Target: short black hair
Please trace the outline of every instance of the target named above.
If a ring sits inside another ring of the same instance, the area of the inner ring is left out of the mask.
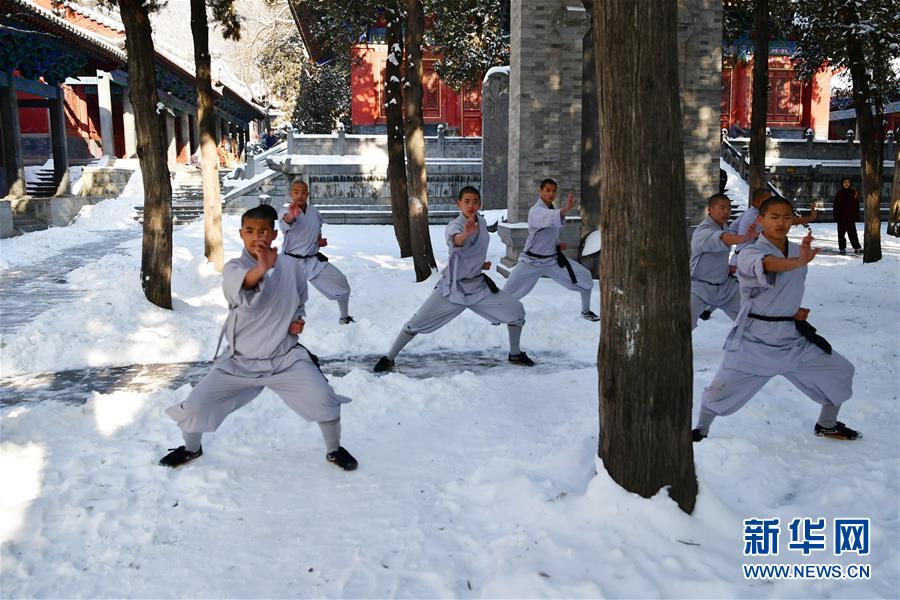
[[[241,224],[243,227],[245,219],[252,219],[269,220],[274,228],[275,221],[278,221],[278,213],[272,206],[265,204],[261,204],[244,212],[241,218]]]
[[[730,207],[731,200],[726,194],[722,193],[716,193],[709,197],[707,204],[707,208],[711,207],[715,202],[722,200],[726,201]]]
[[[465,186],[459,190],[457,197],[457,201],[461,200],[464,194],[468,193],[472,193],[478,196],[479,200],[481,199],[479,190],[473,186]]]
[[[297,184],[302,184],[307,187],[308,191],[309,189],[309,184],[302,178],[303,177],[299,175],[294,177],[290,180],[289,187],[290,188]]]
[[[852,187],[852,178],[848,176],[845,176],[841,178],[840,183],[842,185],[844,181],[850,181]]]
[[[793,214],[794,205],[786,198],[773,195],[762,203],[759,209],[759,213],[761,216],[765,214],[770,207],[781,204],[789,206]]]
[[[540,184],[539,189],[544,189],[545,186],[551,184],[557,187],[558,189],[558,184],[555,180],[551,178],[547,178],[547,179],[542,180]]]
[[[754,191],[753,198],[753,202],[763,199],[766,195],[770,194],[774,195],[770,189],[766,188],[758,188]]]

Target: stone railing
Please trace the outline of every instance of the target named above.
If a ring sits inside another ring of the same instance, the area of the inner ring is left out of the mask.
[[[834,160],[840,161],[853,160],[858,161],[860,157],[859,142],[855,139],[853,131],[849,130],[844,140],[822,140],[814,139],[812,130],[807,130],[805,139],[785,139],[766,136],[766,164],[782,159],[823,161]],[[731,138],[727,136],[726,130],[722,130],[723,157],[726,147],[748,160],[750,139],[745,137]],[[890,158],[894,156],[895,132],[888,132],[884,144],[884,156]]]
[[[300,134],[292,130],[288,132],[286,151],[288,155],[330,155],[343,156],[350,155],[373,156],[387,156],[387,135],[363,135],[347,134],[341,125],[335,133],[324,135]],[[427,158],[440,158],[481,160],[481,137],[454,137],[445,135],[445,128],[441,125],[436,136],[425,136]]]
[[[772,186],[783,196],[793,201],[802,214],[813,200],[819,204],[819,221],[833,221],[833,200],[843,178],[849,177],[855,189],[861,189],[858,144],[854,142],[856,158],[819,158],[771,156],[767,150],[766,165],[766,176]],[[724,137],[722,144],[722,158],[747,181],[749,172],[749,157],[745,147],[734,144],[743,140]],[[885,143],[885,160],[883,164],[881,213],[883,218],[887,216],[890,206],[891,185],[895,166],[893,159],[893,136]],[[786,149],[785,154],[798,150],[800,144],[784,144],[785,140],[778,140],[775,148]],[[839,148],[844,145],[843,152],[847,152],[847,142],[832,142],[830,146]],[[820,148],[827,148],[824,141],[816,141]],[[834,156],[835,151],[825,150],[822,154]]]

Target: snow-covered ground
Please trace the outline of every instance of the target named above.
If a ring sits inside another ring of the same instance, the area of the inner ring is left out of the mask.
[[[180,470],[168,470],[155,465],[166,449],[181,443],[177,428],[161,411],[189,394],[189,386],[146,392],[95,393],[85,405],[50,402],[1,407],[2,443],[0,458],[0,583],[3,597],[706,597],[898,598],[898,470],[900,466],[898,407],[899,242],[883,235],[884,261],[866,266],[855,256],[819,255],[810,267],[806,300],[812,324],[856,365],[855,392],[840,418],[866,435],[860,442],[834,442],[811,434],[818,408],[783,379],[773,380],[743,411],[717,421],[709,439],[694,447],[700,491],[694,515],[683,515],[664,492],[647,500],[619,489],[597,461],[597,374],[594,368],[599,327],[577,318],[578,297],[545,280],[524,301],[528,314],[522,347],[538,361],[554,362],[552,375],[514,366],[446,372],[422,381],[397,373],[376,377],[367,364],[331,381],[338,391],[355,399],[343,408],[343,443],[361,461],[359,471],[346,474],[325,462],[318,429],[295,416],[268,391],[204,439],[204,457]],[[176,229],[173,268],[174,311],[159,310],[143,300],[138,279],[140,236],[70,274],[65,285],[81,289],[79,301],[51,309],[1,341],[2,376],[106,365],[211,359],[225,313],[219,277],[204,261],[202,222]],[[353,285],[351,312],[359,323],[341,328],[336,307],[311,288],[304,342],[322,358],[383,353],[435,283],[414,284],[410,261],[398,259],[392,229],[386,226],[326,226],[327,252]],[[129,196],[87,208],[75,225],[2,241],[2,268],[26,268],[36,251],[46,256],[92,239],[101,244],[108,228],[139,227],[130,220]],[[787,523],[799,517],[870,517],[873,549],[867,558],[816,552],[809,558],[787,548]],[[417,352],[487,350],[502,358],[506,351],[506,330],[467,312],[445,328],[412,341],[397,362],[413,361]],[[740,570],[742,563],[871,564],[869,580],[747,581]],[[715,373],[730,321],[719,311],[694,333],[695,398]],[[743,519],[779,517],[783,525],[780,555],[749,561],[743,556]],[[227,257],[239,253],[238,217],[224,217]],[[813,225],[820,245],[836,249],[834,225]],[[431,232],[440,264],[447,258],[439,226]],[[496,263],[504,252],[501,241],[493,235],[488,259]]]

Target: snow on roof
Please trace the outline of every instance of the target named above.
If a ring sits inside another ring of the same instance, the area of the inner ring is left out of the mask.
[[[12,0],[12,2],[30,11],[78,36],[87,40],[124,62],[127,58],[123,50],[110,41],[110,39],[73,24],[53,12],[42,7],[28,0]]]
[[[123,34],[125,33],[124,25],[120,20],[113,15],[102,12],[96,9],[80,5],[70,0],[66,0],[62,5],[86,17],[111,29],[113,29]]]

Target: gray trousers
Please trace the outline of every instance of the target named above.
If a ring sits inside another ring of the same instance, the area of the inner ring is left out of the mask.
[[[590,293],[593,287],[593,279],[590,271],[576,261],[568,259],[576,278],[576,283],[572,283],[567,269],[555,263],[540,266],[520,261],[512,270],[502,290],[517,299],[521,299],[531,291],[542,276],[546,276],[569,290],[578,292],[582,294],[582,311],[589,310]]]
[[[717,308],[723,311],[734,321],[739,313],[740,309],[740,294],[738,293],[732,296],[726,304],[722,305],[712,305],[707,303],[698,296],[691,294],[691,329],[696,329],[699,316],[702,312],[708,308],[712,310]]]
[[[443,296],[439,290],[435,289],[413,316],[404,326],[404,331],[413,335],[420,333],[431,333],[448,323],[468,308],[493,324],[523,325],[525,321],[525,311],[521,302],[503,291],[491,294],[476,304],[469,306],[454,303]]]
[[[837,408],[852,395],[852,381],[855,370],[853,366],[848,360],[838,353],[827,354],[823,352],[811,360],[805,362],[796,370],[781,374],[791,383],[810,398],[823,406],[823,414],[827,414],[830,418],[836,418]],[[713,417],[733,414],[745,405],[773,376],[753,374],[720,366],[712,382],[704,390],[701,400],[701,416],[698,427],[706,434]],[[820,424],[827,425],[820,420]]]
[[[255,377],[249,377],[232,375],[215,366],[201,379],[184,401],[169,407],[165,412],[178,423],[183,432],[190,433],[215,432],[228,415],[252,401],[267,387],[274,391],[291,409],[308,421],[334,421],[340,417],[340,405],[350,399],[336,394],[322,373],[310,361],[300,360],[281,372]]]
[[[321,272],[308,280],[318,291],[331,300],[340,300],[350,297],[351,290],[347,278],[339,269],[328,262]]]

